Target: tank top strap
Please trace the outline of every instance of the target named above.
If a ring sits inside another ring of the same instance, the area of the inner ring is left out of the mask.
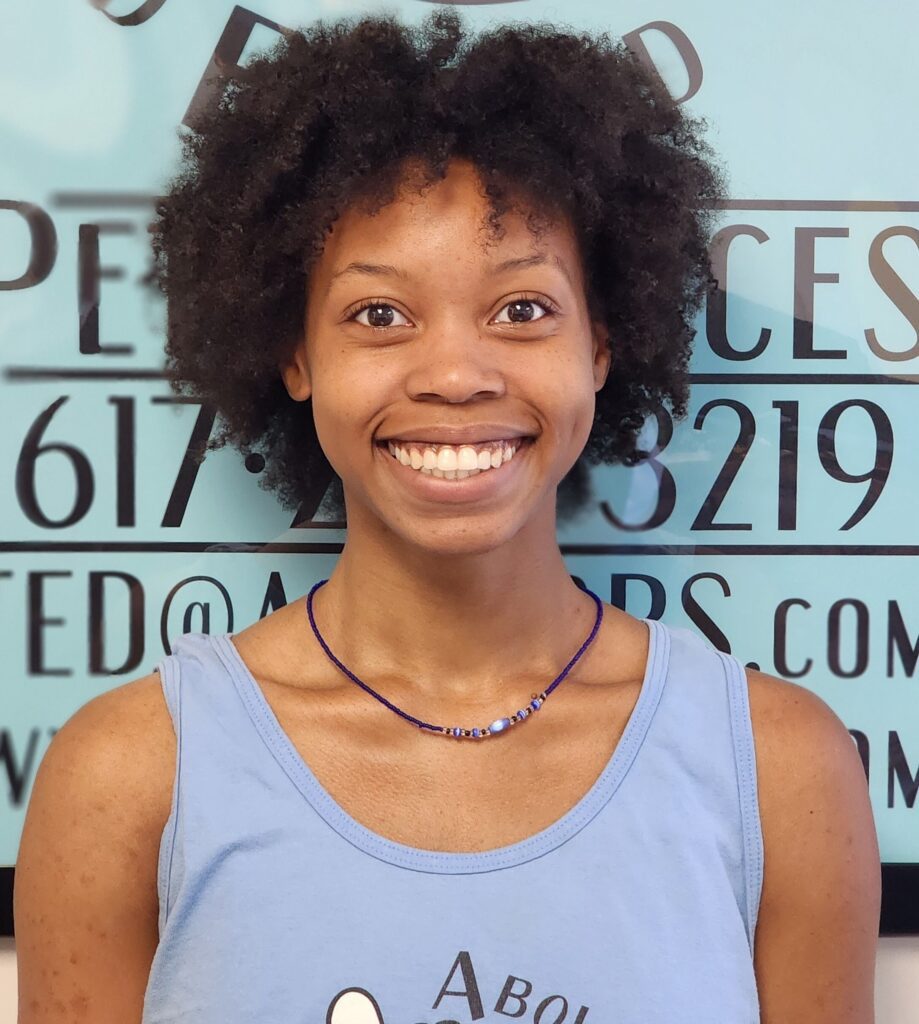
[[[763,878],[763,841],[759,808],[754,739],[748,695],[748,683],[744,665],[733,655],[719,651],[696,630],[667,625],[672,644],[667,683],[651,737],[654,750],[646,753],[646,764],[670,765],[667,783],[704,808],[714,828],[723,826],[722,855],[736,867],[731,870],[737,902],[752,953]]]
[[[161,659],[156,668],[161,678],[164,696],[179,738],[183,718],[194,717],[195,741],[198,747],[208,740],[248,740],[251,736],[251,722],[239,695],[222,646],[223,642],[230,642],[228,636],[196,632],[178,635],[171,640],[172,652]]]
[[[748,934],[752,953],[754,936],[763,882],[764,849],[759,807],[754,738],[749,703],[748,682],[745,667],[735,656],[718,651],[718,656],[724,664],[731,722],[731,729],[738,780],[744,847]]]
[[[192,870],[198,846],[205,844],[210,837],[242,827],[239,822],[231,823],[234,805],[241,801],[240,772],[246,772],[255,779],[273,771],[274,764],[263,744],[253,743],[254,730],[221,654],[219,637],[198,632],[179,635],[172,639],[172,651],[155,665],[176,735],[176,764],[171,811],[161,838],[158,863],[159,925],[161,934],[188,872]]]

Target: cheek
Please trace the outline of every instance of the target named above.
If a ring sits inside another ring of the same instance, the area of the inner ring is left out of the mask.
[[[568,407],[568,415],[565,434],[559,438],[560,462],[566,472],[581,455],[587,445],[594,423],[596,397],[591,384],[588,388],[580,387],[578,394],[578,401]]]
[[[372,433],[380,412],[385,406],[385,384],[380,374],[370,375],[350,372],[342,363],[338,363],[332,372],[320,371],[314,375],[312,401],[313,415],[319,442],[330,463],[340,476],[347,475],[349,465],[365,462],[371,455]]]
[[[563,441],[572,436],[579,436],[586,430],[588,434],[593,421],[596,395],[591,365],[579,360],[556,367],[552,376],[553,386],[546,392],[544,408],[550,421],[556,423]]]
[[[317,375],[314,379],[312,402],[312,411],[318,439],[323,451],[335,470],[340,474],[348,460],[348,451],[353,445],[353,434],[352,419],[357,411],[342,381],[322,375]]]

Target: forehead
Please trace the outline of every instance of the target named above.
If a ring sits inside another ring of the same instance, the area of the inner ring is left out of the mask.
[[[501,216],[501,235],[494,235],[487,220],[491,207],[472,163],[455,160],[448,165],[447,175],[419,192],[409,184],[401,189],[394,200],[370,216],[357,204],[346,209],[331,228],[322,253],[313,270],[313,286],[323,294],[338,283],[357,279],[360,273],[384,272],[396,278],[422,277],[435,271],[484,277],[499,273],[539,266],[564,275],[573,288],[580,280],[579,254],[575,233],[569,219],[559,214],[541,228],[538,236],[528,227],[524,213],[512,208]],[[539,209],[536,213],[547,216],[550,211]]]

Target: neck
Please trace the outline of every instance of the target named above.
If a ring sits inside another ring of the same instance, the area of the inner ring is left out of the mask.
[[[589,634],[596,617],[596,603],[572,581],[556,541],[553,522],[550,536],[527,536],[540,533],[536,525],[523,528],[513,540],[494,551],[473,555],[439,556],[394,544],[378,545],[359,532],[351,534],[328,582],[315,593],[313,609],[317,625],[332,652],[354,673],[372,686],[384,679],[392,689],[445,699],[468,698],[492,703],[523,678],[541,691],[558,675]]]

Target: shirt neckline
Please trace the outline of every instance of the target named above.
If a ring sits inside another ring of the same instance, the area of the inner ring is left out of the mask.
[[[345,811],[320,782],[282,728],[267,698],[227,632],[209,637],[235,683],[238,692],[264,742],[306,800],[333,829],[360,850],[383,861],[414,870],[444,874],[485,872],[515,866],[553,851],[583,828],[613,796],[632,764],[644,739],[661,696],[670,656],[670,636],[665,625],[656,620],[644,618],[649,630],[649,649],[641,690],[617,745],[597,779],[575,805],[543,830],[516,842],[489,850],[472,852],[430,850],[394,841],[368,828]]]

